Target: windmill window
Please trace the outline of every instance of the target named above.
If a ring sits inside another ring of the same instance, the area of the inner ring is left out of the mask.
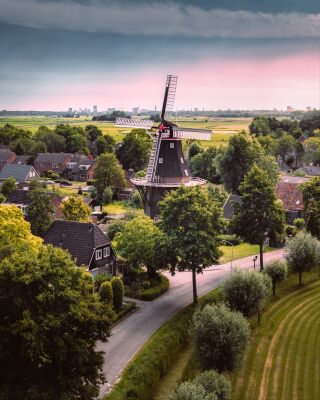
[[[162,164],[163,162],[163,158],[159,158],[159,164]]]
[[[110,247],[106,247],[103,249],[103,253],[104,257],[109,257],[110,255]]]
[[[184,163],[184,160],[182,156],[180,159],[181,163]]]
[[[100,249],[101,250],[96,250],[95,254],[96,258],[96,260],[98,260],[102,258],[102,250]]]
[[[189,175],[187,170],[184,170],[186,176],[188,176]]]
[[[170,142],[170,148],[174,148],[174,142]]]

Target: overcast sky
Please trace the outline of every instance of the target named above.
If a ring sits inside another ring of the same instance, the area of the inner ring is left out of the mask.
[[[160,109],[165,78],[168,73],[179,74],[176,108],[235,109],[261,109],[284,108],[288,105],[298,108],[320,107],[320,51],[319,47],[320,25],[319,0],[187,0],[173,1],[45,0],[0,0],[0,109],[20,109],[59,110],[97,105],[99,110],[111,107],[129,109],[136,106]]]

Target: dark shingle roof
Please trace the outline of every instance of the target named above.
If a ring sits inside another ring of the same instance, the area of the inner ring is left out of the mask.
[[[16,189],[9,194],[5,202],[5,203],[18,204],[22,204],[27,205],[30,203],[30,199],[29,195],[30,191],[26,190],[18,189]]]
[[[36,162],[46,163],[49,162],[54,162],[59,163],[65,161],[65,159],[71,157],[72,155],[73,154],[63,153],[39,153],[35,161]]]
[[[28,155],[18,155],[12,163],[13,164],[17,164],[26,165],[28,160],[31,157]]]
[[[5,164],[0,173],[0,179],[3,180],[8,179],[6,178],[13,177],[18,182],[25,181],[27,177],[30,172],[30,170],[34,169],[33,166],[29,165],[11,164]]]
[[[15,153],[9,150],[2,150],[4,151],[0,151],[0,161],[6,161],[15,154]]]
[[[44,237],[44,243],[59,247],[69,251],[71,255],[75,258],[78,265],[83,264],[89,266],[94,249],[105,245],[110,244],[110,239],[95,225],[91,223],[76,222],[60,220],[56,220],[51,226]]]
[[[223,207],[223,214],[224,218],[229,219],[233,219],[234,213],[234,204],[236,203],[240,203],[241,205],[241,197],[237,195],[231,194],[226,201]]]

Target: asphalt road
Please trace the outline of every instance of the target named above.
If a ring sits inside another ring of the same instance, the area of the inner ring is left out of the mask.
[[[115,326],[112,331],[112,335],[107,343],[99,343],[98,350],[103,350],[105,353],[105,360],[103,371],[107,379],[108,383],[102,386],[100,390],[100,398],[109,391],[111,386],[119,379],[123,370],[134,355],[150,337],[159,328],[171,317],[180,310],[192,302],[192,278],[190,272],[181,272],[172,277],[168,275],[170,282],[170,289],[164,294],[157,299],[151,302],[138,302],[138,310],[134,313]],[[200,296],[219,286],[223,279],[230,271],[230,262],[225,264],[214,266],[205,270],[203,274],[197,275],[197,279],[198,295]],[[244,268],[244,269],[253,268],[253,255],[245,258],[233,261],[233,267]],[[264,263],[266,263],[283,258],[283,250],[281,249],[264,254]],[[256,263],[259,269],[259,262]]]

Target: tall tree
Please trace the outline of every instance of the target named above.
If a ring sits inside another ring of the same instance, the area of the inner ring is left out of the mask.
[[[63,216],[64,219],[70,221],[86,222],[90,220],[89,218],[91,213],[91,209],[84,201],[82,196],[71,196],[64,200],[61,207]]]
[[[292,136],[288,134],[284,134],[274,142],[274,147],[273,151],[275,156],[281,156],[282,159],[285,163],[287,157],[292,153],[294,152],[295,148],[296,141]]]
[[[28,216],[30,220],[31,226],[31,230],[33,234],[39,236],[43,236],[46,232],[52,223],[53,219],[54,208],[52,202],[52,194],[41,188],[37,188],[37,189],[30,191],[29,195],[30,201],[28,208]]]
[[[106,153],[100,155],[98,160],[98,164],[94,172],[95,185],[97,190],[97,197],[101,198],[106,187],[112,187],[116,189],[125,187],[126,184],[124,172],[121,166],[113,153]]]
[[[190,161],[191,172],[193,176],[196,176],[207,180],[210,182],[215,182],[219,181],[219,177],[217,175],[216,165],[215,160],[218,153],[218,149],[212,146],[207,149],[198,153],[191,158]]]
[[[305,216],[306,228],[311,234],[320,238],[320,177],[314,177],[304,184],[300,185],[303,197],[304,211]]]
[[[260,251],[260,270],[263,270],[263,247],[266,237],[274,234],[283,232],[285,223],[285,212],[276,199],[274,186],[270,180],[266,172],[254,164],[252,168],[245,177],[243,182],[239,188],[242,199],[241,204],[237,204],[235,208],[235,216],[233,222],[233,228],[236,234],[242,237],[250,243],[259,245]]]
[[[97,150],[98,154],[99,155],[103,153],[113,153],[115,148],[116,141],[115,140],[112,136],[108,135],[103,135],[105,136],[99,136],[96,141]]]
[[[164,200],[160,203],[161,217],[161,225],[166,236],[169,242],[174,256],[170,263],[170,269],[173,274],[175,270],[183,271],[188,270],[192,272],[193,292],[194,303],[197,303],[197,295],[196,274],[202,272],[205,268],[217,263],[221,254],[218,243],[217,236],[220,230],[220,211],[216,204],[210,200],[207,192],[198,187],[189,187],[180,186],[177,190],[173,191],[165,196]]]
[[[86,131],[90,141],[95,141],[97,138],[102,136],[102,131],[95,125],[88,125],[85,127],[85,131]]]
[[[312,137],[308,139],[303,143],[305,152],[303,159],[307,164],[311,163],[315,165],[320,163],[320,137]]]
[[[132,169],[135,171],[138,171],[145,168],[147,164],[149,157],[152,145],[152,141],[149,135],[142,129],[134,129],[126,135],[121,146],[117,149],[116,154],[118,159],[122,165],[125,170]]]
[[[3,195],[7,197],[16,187],[16,182],[15,178],[11,177],[9,177],[3,182],[1,187],[1,191],[3,194]]]
[[[39,400],[73,399],[92,400],[98,396],[100,384],[105,381],[102,372],[103,360],[103,353],[96,350],[97,341],[106,342],[109,335],[110,323],[110,308],[103,304],[93,292],[93,282],[91,276],[75,265],[69,254],[61,249],[43,245],[36,256],[25,250],[13,254],[0,262],[0,372],[1,376],[0,385],[1,398],[20,400],[28,399]]]
[[[230,138],[229,143],[223,154],[218,156],[217,160],[218,172],[227,190],[237,194],[238,188],[245,175],[250,169],[254,161],[260,157],[263,153],[263,151],[257,140],[244,132],[235,135]]]

